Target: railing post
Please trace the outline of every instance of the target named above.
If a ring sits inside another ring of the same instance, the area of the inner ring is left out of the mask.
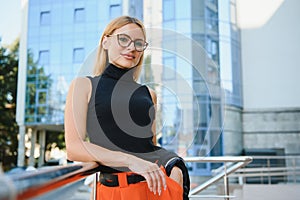
[[[224,186],[225,198],[223,199],[228,200],[229,200],[229,187],[228,183],[227,168],[226,163],[224,163]]]
[[[271,180],[270,171],[270,159],[267,159],[267,163],[268,173],[268,184],[271,184]]]
[[[295,180],[297,179],[296,172],[296,158],[294,158],[293,160],[292,158],[293,166],[293,175],[294,183],[298,182]]]
[[[243,185],[244,183],[244,177],[243,176],[239,176],[238,179],[239,185]]]
[[[94,176],[96,177],[94,177],[93,192],[93,200],[96,200],[97,198],[97,184],[99,180],[99,173],[101,172],[96,172]]]

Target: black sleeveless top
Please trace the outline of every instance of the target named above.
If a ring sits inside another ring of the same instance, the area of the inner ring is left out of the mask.
[[[151,96],[147,86],[136,83],[133,79],[134,68],[129,70],[119,68],[110,63],[101,76],[93,77],[89,77],[92,84],[92,93],[88,108],[87,123],[87,131],[90,142],[111,150],[124,152],[152,162],[158,162],[159,165],[165,165],[169,160],[177,155],[153,144],[152,139],[153,138],[152,125],[155,118],[155,111]],[[104,166],[99,171],[111,173],[121,171],[128,171],[127,168],[112,168]]]

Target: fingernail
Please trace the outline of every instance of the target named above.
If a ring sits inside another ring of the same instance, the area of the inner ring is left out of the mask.
[[[158,191],[159,197],[161,194],[161,190]]]

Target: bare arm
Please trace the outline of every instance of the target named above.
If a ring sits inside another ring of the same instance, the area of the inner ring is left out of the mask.
[[[156,193],[156,191],[160,193],[162,186],[166,187],[165,176],[157,164],[146,161],[129,154],[116,151],[112,151],[97,145],[85,141],[86,135],[86,125],[88,104],[91,94],[91,84],[88,78],[77,78],[72,83],[69,90],[66,101],[65,116],[65,137],[68,159],[85,162],[90,162],[95,161],[107,166],[116,167],[128,167],[132,171],[141,175],[144,176],[148,184],[150,190]]]
[[[65,136],[67,152],[68,159],[73,160],[85,162],[89,162],[94,161],[100,162],[105,165],[117,167],[124,166],[128,167],[128,163],[125,162],[129,156],[125,154],[118,152],[110,151],[106,149],[101,147],[85,141],[86,135],[86,128],[87,110],[88,102],[90,97],[91,87],[89,80],[85,78],[78,78],[71,83],[67,98],[65,112]],[[111,157],[117,158],[112,161]]]

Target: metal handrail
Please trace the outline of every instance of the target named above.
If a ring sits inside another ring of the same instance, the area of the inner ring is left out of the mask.
[[[241,173],[252,172],[268,172],[281,171],[285,171],[300,170],[300,167],[272,167],[268,168],[264,167],[257,167],[253,168],[245,168],[239,169],[236,171]]]
[[[219,163],[224,162],[225,164],[224,170],[202,184],[191,190],[189,196],[190,198],[199,197],[201,196],[197,195],[196,194],[204,190],[213,184],[224,178],[224,196],[221,196],[225,199],[228,200],[232,197],[229,194],[229,189],[228,178],[227,176],[231,174],[240,168],[241,168],[253,161],[252,157],[246,156],[240,156],[234,157],[230,156],[224,157],[193,157],[185,158],[186,163],[187,162],[206,162]],[[226,162],[227,163],[229,162],[235,162],[237,163],[227,168]]]
[[[253,158],[249,156],[212,156],[210,157],[188,157],[184,158],[185,162],[202,162],[200,163],[207,162],[215,163],[228,162],[243,162],[248,164],[248,163],[252,162]]]
[[[300,172],[295,172],[297,173],[291,172],[271,172],[267,174],[258,173],[254,173],[242,174],[232,174],[231,177],[264,177],[279,176],[295,175],[300,175]]]
[[[5,177],[11,188],[4,188],[7,184],[0,184],[0,191],[6,191],[0,195],[0,200],[9,199],[28,199],[44,194],[67,184],[75,182],[80,180],[98,171],[98,164],[94,162],[89,163],[71,164],[66,166],[62,166],[50,167],[34,171],[25,172],[21,174],[16,174],[10,175]]]
[[[262,159],[266,160],[271,159],[300,159],[300,155],[277,155],[273,156],[250,156],[254,159]]]
[[[0,178],[0,182],[4,180],[5,184],[0,184],[0,200],[9,199],[29,199],[47,193],[67,184],[75,182],[80,180],[98,171],[99,171],[99,165],[94,162],[88,163],[72,164],[65,166],[50,167],[42,169],[35,171],[25,172],[21,174],[8,175],[2,176],[5,178]],[[230,168],[226,169],[226,166],[224,172],[218,174],[211,179],[207,182],[197,187],[190,192],[190,197],[197,196],[196,193],[198,193],[217,181],[225,177],[224,182],[225,186],[225,199],[230,198],[228,191],[228,181],[227,176],[237,170],[237,169],[246,165],[253,160],[251,157],[187,157],[183,159],[187,162],[212,162],[216,163],[223,162],[239,162]],[[227,187],[227,194],[226,192]]]
[[[238,169],[235,174],[231,175],[231,177],[239,177],[239,184],[244,184],[244,180],[251,182],[259,182],[265,184],[269,184],[278,183],[278,181],[293,183],[298,183],[300,179],[300,165],[299,167],[300,161],[300,155],[288,155],[284,156],[253,156],[253,160],[263,160],[266,162],[258,162],[255,166],[255,163],[248,168]],[[272,163],[271,161],[279,160],[279,159],[284,161],[284,163]]]

